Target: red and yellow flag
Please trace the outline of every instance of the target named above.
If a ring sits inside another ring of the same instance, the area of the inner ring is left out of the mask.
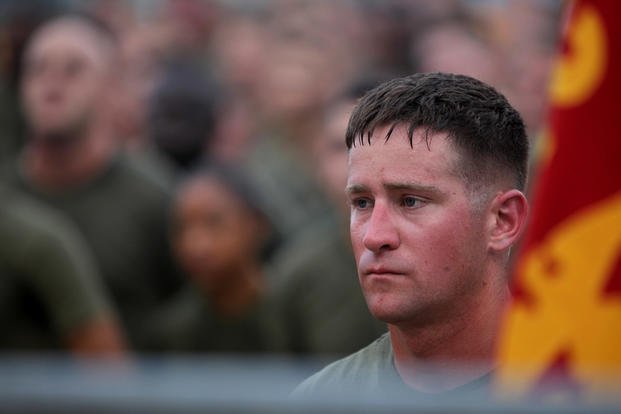
[[[515,278],[515,298],[507,314],[499,348],[498,386],[503,396],[544,397],[559,393],[586,401],[600,401],[611,396],[621,400],[621,0],[579,0],[571,5],[562,47],[550,89],[551,106],[546,149],[533,199],[531,220],[517,264]]]

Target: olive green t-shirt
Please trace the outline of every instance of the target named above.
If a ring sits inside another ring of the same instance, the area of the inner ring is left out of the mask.
[[[171,191],[166,184],[156,180],[152,174],[148,174],[125,154],[119,154],[110,163],[104,171],[84,185],[55,192],[43,191],[32,184],[19,167],[15,167],[12,178],[17,188],[28,193],[40,201],[60,211],[72,220],[80,231],[94,255],[96,264],[116,306],[132,347],[138,350],[149,350],[149,343],[142,334],[144,321],[155,311],[180,287],[181,279],[174,264],[168,238],[168,226]]]
[[[239,315],[233,316],[221,316],[210,305],[210,300],[193,285],[188,285],[161,312],[154,314],[150,323],[150,331],[157,350],[190,353],[259,353],[273,351],[272,338],[270,332],[270,322],[268,308],[268,297],[260,298]]]
[[[417,391],[407,386],[398,373],[395,366],[390,335],[386,333],[366,347],[347,357],[332,363],[317,373],[303,381],[292,393],[292,397],[297,399],[332,398],[381,398],[399,399],[403,401],[414,400],[422,401],[452,398],[456,399],[473,398],[479,399],[486,397],[492,377],[490,373],[452,390],[434,394]]]
[[[68,335],[94,319],[113,316],[113,312],[91,255],[77,230],[66,219],[31,199],[0,188],[0,348],[6,350],[28,350],[61,349],[65,346]]]

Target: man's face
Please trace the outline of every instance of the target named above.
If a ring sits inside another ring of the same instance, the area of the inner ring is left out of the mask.
[[[108,45],[83,23],[68,20],[58,22],[44,28],[36,34],[26,53],[21,93],[24,112],[34,133],[40,135],[71,133],[88,123],[93,114],[105,88],[110,86],[108,75],[110,60]]]
[[[463,182],[455,173],[459,161],[457,152],[447,140],[445,134],[430,134],[429,146],[425,141],[421,130],[415,131],[412,149],[407,139],[406,128],[397,127],[386,142],[387,128],[377,128],[369,144],[358,145],[350,150],[347,191],[351,204],[351,238],[358,269],[360,283],[371,312],[378,319],[392,324],[407,323],[424,324],[457,316],[464,309],[458,305],[470,302],[485,283],[486,247],[483,209],[475,211],[470,193]]]

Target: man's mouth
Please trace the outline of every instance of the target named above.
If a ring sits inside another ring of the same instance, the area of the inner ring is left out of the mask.
[[[364,269],[363,274],[366,275],[373,275],[371,274],[380,275],[401,275],[404,273],[396,269],[381,265],[377,266],[371,266]]]

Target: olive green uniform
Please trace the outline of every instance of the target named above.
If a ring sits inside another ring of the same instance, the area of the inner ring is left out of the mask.
[[[58,210],[74,221],[93,253],[104,281],[116,305],[132,346],[140,350],[149,348],[149,338],[142,334],[143,321],[180,287],[181,279],[173,264],[168,237],[168,224],[171,196],[167,186],[157,181],[125,155],[117,155],[103,172],[86,184],[76,188],[59,192],[44,192],[31,184],[19,168],[15,168],[12,180],[17,187]]]
[[[274,350],[273,341],[269,326],[271,322],[269,318],[267,298],[259,299],[239,315],[228,317],[219,315],[210,305],[208,298],[192,285],[186,288],[166,307],[160,312],[153,315],[149,329],[157,350],[180,352],[193,352],[251,353],[268,352]]]
[[[0,187],[0,348],[4,350],[38,350],[61,349],[66,346],[67,337],[90,321],[105,317],[113,317],[113,312],[90,253],[85,247],[78,231],[67,220],[34,201]]]

